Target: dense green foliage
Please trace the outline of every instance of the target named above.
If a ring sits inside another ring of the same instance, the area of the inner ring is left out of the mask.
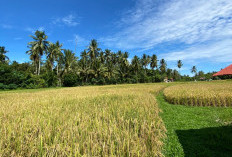
[[[28,45],[29,50],[26,52],[30,57],[31,62],[27,63],[17,63],[16,61],[10,62],[9,58],[6,55],[7,52],[5,47],[0,47],[0,77],[1,89],[10,89],[14,87],[29,88],[36,88],[60,86],[94,85],[116,84],[129,83],[139,83],[160,82],[165,79],[186,81],[195,80],[191,77],[187,76],[181,76],[177,70],[167,68],[167,64],[164,59],[158,60],[155,54],[151,56],[144,54],[141,57],[137,56],[132,57],[131,61],[130,61],[128,52],[121,52],[123,51],[113,52],[108,49],[104,50],[100,49],[97,40],[91,40],[91,41],[87,49],[81,52],[79,60],[73,51],[66,49],[62,49],[63,45],[58,42],[54,43],[48,41],[48,36],[42,31],[36,31],[32,37],[33,41],[29,42]],[[196,66],[192,71],[198,79],[208,79],[212,78],[212,73],[206,75],[201,72],[197,73]],[[177,68],[180,70],[183,64],[180,59],[177,63]],[[9,84],[14,84],[14,86],[12,85],[8,88]]]

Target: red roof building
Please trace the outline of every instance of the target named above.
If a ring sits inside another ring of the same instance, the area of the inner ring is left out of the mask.
[[[228,75],[232,75],[232,64],[230,65],[229,66],[225,68],[213,75],[214,76],[219,76]]]

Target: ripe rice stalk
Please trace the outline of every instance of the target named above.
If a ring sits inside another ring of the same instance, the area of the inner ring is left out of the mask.
[[[125,85],[109,86],[83,87],[65,88],[45,90],[32,90],[5,92],[0,92],[0,129],[1,133],[0,140],[0,156],[162,156],[162,138],[164,138],[166,130],[162,120],[159,115],[160,110],[157,104],[153,93],[158,93],[165,86],[153,84],[145,84],[143,85]]]
[[[207,82],[209,83],[204,82],[194,83],[188,83],[171,86],[168,86],[170,87],[164,89],[164,95],[167,101],[174,104],[186,105],[195,106],[210,106],[219,107],[232,106],[232,85],[230,81],[226,81],[216,82],[212,81],[214,82]]]

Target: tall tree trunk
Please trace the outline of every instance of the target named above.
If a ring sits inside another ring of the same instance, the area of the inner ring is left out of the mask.
[[[58,65],[59,67],[58,63],[57,61],[57,77],[59,73],[59,68]]]
[[[85,84],[86,82],[87,84],[88,78],[88,74],[86,74]]]
[[[58,79],[57,86],[60,87],[61,87],[61,78],[59,76]]]
[[[36,62],[34,62],[35,69],[35,73],[37,76],[38,72],[38,66]]]
[[[152,77],[152,82],[154,82],[154,78],[155,72],[153,67],[152,69],[153,74]]]
[[[147,66],[145,66],[145,74],[147,77]]]
[[[40,63],[41,65],[40,61],[40,57],[39,60],[39,64],[38,71],[38,75],[40,75]]]
[[[53,72],[53,68],[54,64],[52,62],[51,69],[52,73]]]

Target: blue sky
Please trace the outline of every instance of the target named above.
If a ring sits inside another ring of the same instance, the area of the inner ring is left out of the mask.
[[[48,36],[48,40],[54,42],[58,40],[62,43],[64,48],[75,50],[75,41],[77,41],[77,56],[79,56],[81,50],[87,48],[89,41],[94,38],[98,40],[102,49],[108,48],[114,51],[121,50],[130,52],[130,57],[136,55],[140,56],[144,53],[151,55],[155,53],[159,59],[164,58],[167,62],[169,68],[176,68],[176,61],[181,59],[184,65],[181,71],[182,74],[190,74],[190,68],[195,64],[198,70],[209,71],[217,71],[232,63],[232,0],[130,0],[39,0],[2,0],[0,4],[0,45],[5,47],[9,51],[8,55],[11,60],[15,60],[19,62],[29,61],[29,56],[24,53],[27,51],[27,43],[32,39],[28,36],[32,35],[35,30],[44,30]]]

